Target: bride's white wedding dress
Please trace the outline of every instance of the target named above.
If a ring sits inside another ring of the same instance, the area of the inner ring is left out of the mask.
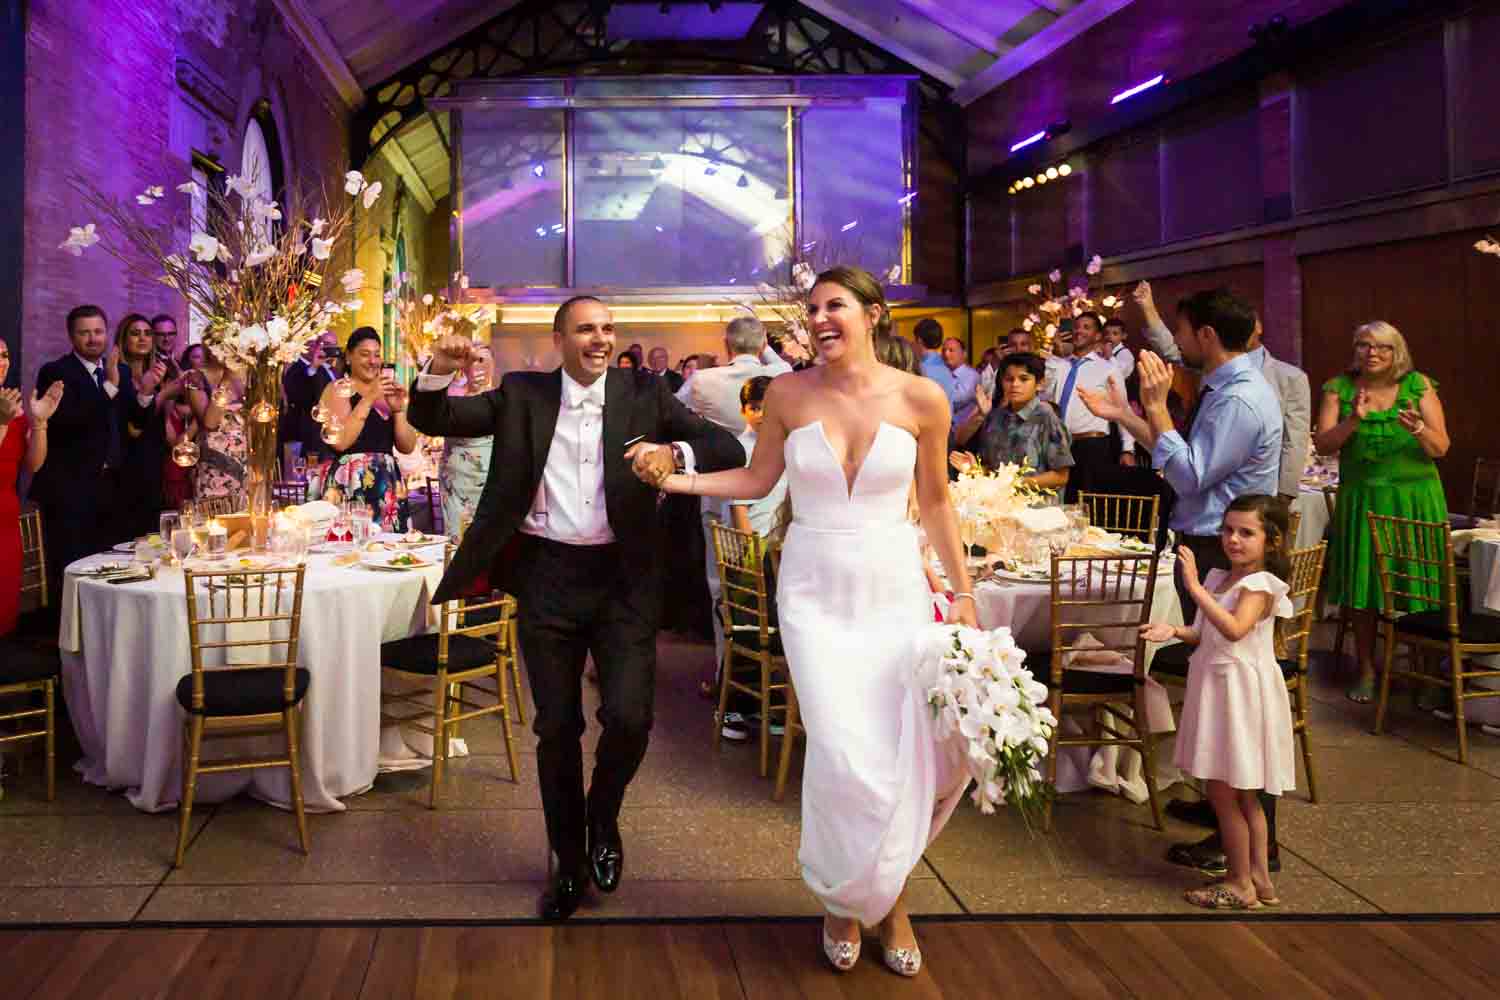
[[[808,740],[802,791],[801,864],[805,881],[831,913],[875,925],[887,915],[930,841],[946,822],[968,783],[961,767],[937,741],[931,710],[908,684],[922,636],[932,625],[932,607],[915,528],[906,518],[917,453],[916,440],[905,429],[883,421],[851,486],[820,420],[792,430],[785,442],[785,463],[794,516],[784,544],[777,595],[781,632]]]

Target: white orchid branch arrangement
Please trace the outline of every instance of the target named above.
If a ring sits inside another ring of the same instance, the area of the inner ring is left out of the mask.
[[[1023,329],[1032,334],[1038,350],[1044,354],[1051,351],[1053,341],[1063,321],[1075,319],[1088,312],[1097,312],[1108,318],[1119,313],[1124,304],[1123,299],[1113,294],[1105,295],[1096,301],[1090,288],[1091,279],[1102,271],[1102,258],[1095,254],[1085,266],[1085,272],[1080,283],[1065,288],[1063,271],[1056,268],[1046,275],[1044,281],[1031,284],[1026,291],[1035,299],[1030,311],[1021,324]]]
[[[469,276],[460,271],[453,274],[452,285],[458,289],[458,301],[452,301],[442,292],[422,292],[416,284],[412,274],[404,272],[397,275],[395,286],[385,294],[385,301],[395,311],[395,323],[401,336],[401,347],[407,363],[417,367],[428,357],[436,340],[446,335],[457,335],[478,340],[485,327],[496,322],[497,310],[493,304],[466,303],[462,301],[469,284]]]

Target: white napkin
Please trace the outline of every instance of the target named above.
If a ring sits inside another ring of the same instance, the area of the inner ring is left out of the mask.
[[[1068,525],[1067,516],[1060,507],[1035,507],[1023,509],[1007,516],[1022,526],[1025,530],[1037,534],[1043,534],[1067,529]]]
[[[1464,555],[1474,540],[1500,541],[1500,528],[1493,527],[1494,522],[1479,521],[1481,527],[1456,530],[1451,533],[1452,542],[1455,555]]]

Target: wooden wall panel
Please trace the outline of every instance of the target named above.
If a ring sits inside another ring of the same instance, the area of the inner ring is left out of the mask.
[[[1050,183],[1025,190],[1013,199],[1015,215],[1014,234],[1014,262],[1017,273],[1048,270],[1062,265],[1067,251],[1067,220],[1065,200],[1070,185],[1066,183]]]
[[[1294,108],[1294,132],[1296,148],[1296,209],[1303,213],[1442,184],[1449,173],[1443,26],[1435,23],[1379,47],[1362,48],[1340,64],[1318,74],[1301,76],[1297,81]]]
[[[918,200],[913,236],[913,254],[917,270],[916,281],[928,287],[930,294],[955,296],[961,293],[964,284],[959,255],[962,244],[962,217],[957,196],[960,180],[956,166],[947,162],[927,136],[919,133],[918,168]]]
[[[1146,134],[1131,137],[1090,156],[1087,168],[1088,232],[1088,249],[1090,253],[1110,255],[1161,244],[1160,140],[1154,130]]]
[[[1454,86],[1454,120],[1455,174],[1467,177],[1500,170],[1500,108],[1500,57],[1500,9],[1478,13],[1456,24],[1455,68],[1450,78]]]
[[[1493,426],[1495,375],[1500,369],[1494,348],[1500,339],[1500,262],[1475,252],[1471,244],[1484,233],[1473,231],[1303,257],[1301,262],[1303,293],[1304,364],[1315,390],[1351,363],[1353,329],[1363,322],[1381,318],[1400,328],[1408,343],[1417,369],[1437,379],[1453,444],[1448,456],[1439,463],[1451,506],[1466,506],[1476,456],[1500,454]]]
[[[1163,230],[1168,242],[1236,229],[1262,221],[1261,133],[1258,103],[1253,93],[1213,112],[1169,128],[1164,135],[1162,193]]]
[[[971,280],[974,284],[1004,280],[1009,277],[1011,266],[1011,211],[1016,199],[1003,192],[990,192],[971,198],[969,229],[969,265]]]

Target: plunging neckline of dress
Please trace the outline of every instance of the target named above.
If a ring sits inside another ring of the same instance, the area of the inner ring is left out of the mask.
[[[906,429],[883,419],[879,421],[864,455],[859,462],[851,479],[845,471],[845,463],[841,460],[828,435],[823,419],[819,418],[793,429],[792,433],[816,426],[820,437],[829,455],[839,469],[846,486],[846,500],[853,500],[858,488],[865,467],[871,455],[878,444],[882,433],[887,426],[911,434]]]

